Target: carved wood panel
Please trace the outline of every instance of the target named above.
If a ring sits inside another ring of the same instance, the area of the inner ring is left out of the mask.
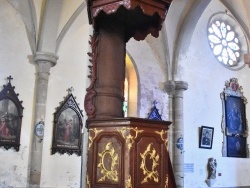
[[[135,165],[136,173],[137,174],[135,177],[136,187],[146,187],[150,186],[159,187],[163,187],[165,183],[165,177],[167,173],[167,165],[165,161],[166,161],[166,151],[164,143],[160,140],[156,134],[148,133],[138,138],[138,140],[135,145],[135,151],[136,161]]]
[[[169,162],[169,158],[167,150],[167,126],[170,122],[161,121],[156,121],[134,118],[119,118],[111,120],[90,120],[86,122],[89,129],[88,167],[87,182],[87,187],[96,188],[110,187],[119,188],[149,188],[147,187],[164,188],[169,187],[169,173],[168,168]]]

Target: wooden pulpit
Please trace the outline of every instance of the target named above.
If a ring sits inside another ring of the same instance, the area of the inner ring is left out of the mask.
[[[159,121],[136,118],[115,118],[117,119],[91,120],[87,121],[87,125],[89,129],[88,158],[87,171],[87,188],[103,188],[107,187],[118,188],[147,188],[151,187],[158,188],[171,188],[175,187],[174,182],[169,177],[173,177],[171,163],[169,163],[167,130],[171,122],[165,121]]]

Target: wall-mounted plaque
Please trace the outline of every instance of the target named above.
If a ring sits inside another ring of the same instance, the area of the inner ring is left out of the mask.
[[[34,132],[35,130],[35,135],[39,137],[39,138],[43,138],[44,134],[44,123],[45,122],[41,121],[35,125],[35,128]]]
[[[83,117],[82,112],[79,107],[75,100],[75,98],[71,92],[70,92],[63,102],[61,104],[57,109],[57,110],[54,114],[53,140],[52,147],[52,154],[55,154],[57,152],[61,154],[67,153],[71,155],[74,153],[80,156],[82,152],[81,146],[82,144],[82,135],[81,131],[82,129],[82,119]]]
[[[17,151],[19,151],[20,141],[21,125],[23,114],[23,110],[22,101],[19,101],[18,96],[19,94],[14,91],[15,87],[11,85],[11,80],[14,79],[10,76],[6,79],[8,79],[8,83],[7,85],[3,85],[3,89],[0,93],[0,147],[3,147],[8,150],[9,148],[13,148]]]

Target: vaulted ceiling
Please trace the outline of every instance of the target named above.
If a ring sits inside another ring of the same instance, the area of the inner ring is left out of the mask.
[[[87,13],[87,0],[76,0],[72,1],[66,0],[7,0],[17,11],[21,16],[25,25],[30,46],[33,54],[39,51],[57,53],[61,43],[65,35],[77,17],[84,11],[85,11],[84,17],[82,18],[83,22],[88,22]],[[156,43],[151,37],[146,38],[146,41],[150,46],[153,52],[159,61],[160,65],[164,71],[168,73],[168,79],[172,79],[176,73],[177,70],[178,60],[180,53],[184,53],[188,50],[191,38],[198,22],[204,11],[213,0],[173,0],[166,18],[161,35]],[[250,7],[250,0],[218,0],[218,2],[223,4],[228,11],[234,16],[241,25],[249,40],[250,37],[249,30],[249,25],[250,15],[249,11]]]

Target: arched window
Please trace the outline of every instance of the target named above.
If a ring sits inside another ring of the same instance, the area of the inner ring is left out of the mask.
[[[126,69],[124,93],[124,98],[125,96],[123,111],[124,109],[124,116],[127,117],[137,117],[138,115],[138,96],[139,92],[138,87],[138,79],[136,69],[131,57],[127,54],[126,55],[126,62],[125,60],[126,65]]]
[[[239,69],[244,67],[243,54],[245,54],[248,50],[247,41],[243,31],[237,21],[231,16],[226,13],[217,13],[210,18],[207,31],[208,31],[208,38],[211,49],[213,53],[220,63],[224,66],[232,70],[234,70]]]

